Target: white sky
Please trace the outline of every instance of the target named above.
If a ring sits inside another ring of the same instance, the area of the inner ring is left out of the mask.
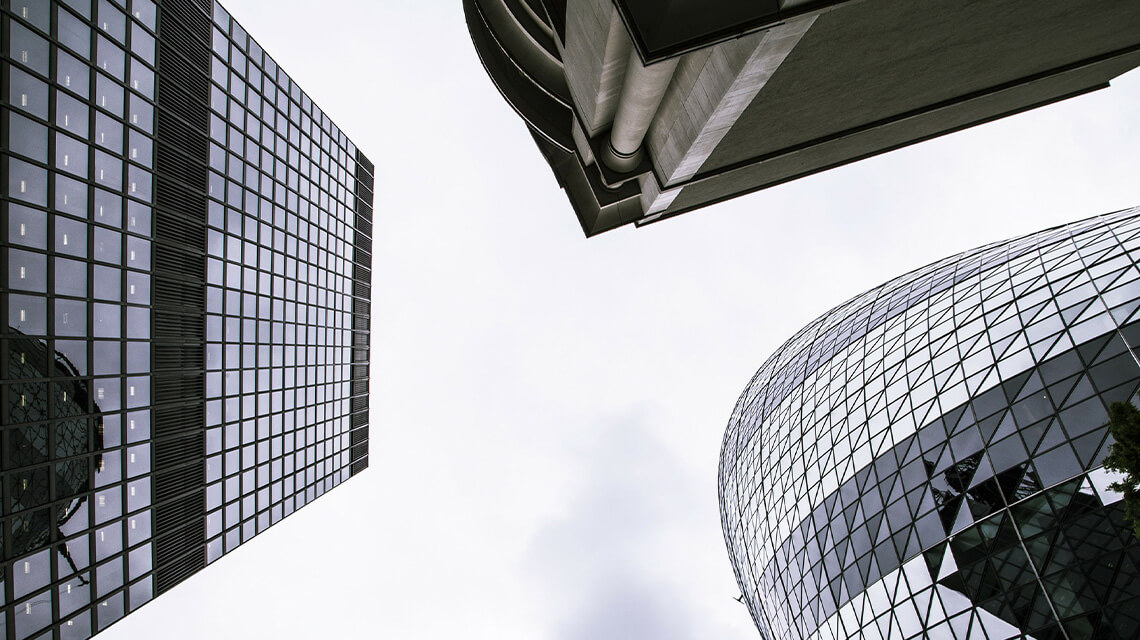
[[[299,638],[750,639],[758,637],[738,594],[720,532],[715,473],[723,429],[737,396],[762,362],[800,327],[838,303],[907,270],[980,244],[1140,203],[1136,155],[1140,145],[1140,75],[1124,76],[1110,89],[707,208],[643,229],[626,228],[586,241],[564,196],[521,122],[499,95],[477,60],[458,3],[435,0],[226,0],[225,6],[376,164],[370,468],[112,627],[101,639]]]

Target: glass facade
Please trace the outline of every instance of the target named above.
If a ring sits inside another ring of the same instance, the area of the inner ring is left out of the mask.
[[[356,164],[356,147],[219,5],[213,7],[210,114],[206,391],[208,550],[210,560],[222,555],[349,477],[349,407],[351,400],[353,270]]]
[[[0,626],[8,637],[25,638],[41,632],[65,638],[85,638],[153,596],[151,533],[151,315],[150,311],[154,110],[157,8],[153,2],[10,0],[4,7],[6,103],[2,111],[7,185],[4,202],[5,287],[2,298],[7,318],[2,336],[3,508],[4,610]]]
[[[1140,208],[1090,219],[967,252],[916,270],[844,303],[800,331],[763,365],[737,403],[723,443],[719,481],[723,530],[738,583],[762,636],[771,640],[853,638],[1124,639],[1140,636],[1140,546],[1123,517],[1123,497],[1107,488],[1114,478],[1101,466],[1112,440],[1107,429],[1107,406],[1116,401],[1136,402],[1140,376],[1136,347],[1140,342]]]
[[[0,187],[0,274],[0,517],[0,639],[87,638],[367,466],[367,382],[372,164],[220,6],[203,0],[0,0],[1,30],[0,161],[5,177]]]

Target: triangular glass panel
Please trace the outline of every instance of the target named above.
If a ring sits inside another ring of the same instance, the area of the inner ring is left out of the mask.
[[[934,374],[934,380],[935,388],[941,391],[943,391],[950,386],[958,368],[956,367],[951,367]]]
[[[1049,418],[1021,428],[1019,433],[1025,444],[1026,449],[1031,453],[1035,451],[1043,438],[1050,425],[1055,419]]]
[[[1118,324],[1124,324],[1132,317],[1140,306],[1140,300],[1133,300],[1122,304],[1111,309],[1110,313],[1114,321]]]
[[[1091,297],[1068,306],[1060,311],[1061,318],[1066,326],[1072,326],[1076,321],[1092,302],[1094,298]]]
[[[1063,405],[1065,400],[1078,382],[1084,380],[1086,386],[1089,392],[1093,391],[1087,381],[1087,376],[1079,375],[1075,375],[1049,386],[1047,391],[1054,405],[1059,407]]]
[[[1022,325],[1025,326],[1032,324],[1039,314],[1045,309],[1047,305],[1052,306],[1053,304],[1052,300],[1046,300],[1029,306],[1020,310],[1020,316],[1022,320]]]
[[[1127,264],[1124,256],[1117,256],[1114,260],[1113,264],[1115,268],[1103,272],[1095,277],[1093,281],[1097,289],[1101,291],[1107,291],[1113,288],[1114,283],[1131,270]],[[1106,266],[1102,265],[1098,265],[1091,270],[1098,271]]]
[[[959,346],[960,351],[963,355],[963,358],[967,358],[985,349],[989,348],[988,342],[985,338],[985,333],[983,332],[965,339]]]
[[[958,512],[962,504],[962,496],[956,495],[942,504],[942,507],[938,509],[938,517],[942,519],[942,525],[947,535],[949,536],[954,527],[954,521],[958,516]]]
[[[969,633],[970,627],[970,621],[972,617],[972,610],[958,615],[950,620],[950,624],[954,632],[954,637],[965,639],[970,637]]]
[[[1066,353],[1072,352],[1074,346],[1071,338],[1069,334],[1063,333],[1059,337],[1056,343],[1051,348],[1044,358],[1046,361],[1060,356]]]
[[[847,505],[843,510],[842,513],[848,531],[853,530],[856,513],[858,509],[858,503]]]
[[[1112,359],[1128,351],[1127,344],[1117,335],[1113,335],[1108,341],[1103,348],[1090,363],[1090,368],[1101,363]]]
[[[1095,498],[1099,503],[1099,498],[1097,497],[1097,493],[1091,481],[1087,475],[1082,481],[1079,493],[1084,495],[1086,501],[1091,498]]]
[[[1097,458],[1097,454],[1106,438],[1106,432],[1098,430],[1080,437],[1072,441],[1072,445],[1078,459],[1083,469],[1087,470],[1094,466],[1094,462]]]
[[[960,531],[969,527],[973,524],[973,520],[968,509],[964,506],[963,506],[956,517],[954,526],[952,528],[952,533]]]
[[[1015,496],[1018,489],[1025,474],[1026,467],[1023,465],[1017,465],[1002,472],[996,476],[996,481],[1006,503],[1011,503],[1016,501]]]
[[[1079,490],[1084,479],[1083,476],[1074,479],[1051,489],[1046,493],[1055,514],[1063,514],[1071,503],[1073,498]]]
[[[1135,577],[1140,569],[1135,561],[1127,553],[1121,555],[1118,570],[1114,580],[1113,588],[1116,593],[1126,593],[1130,590],[1135,590]],[[1138,625],[1140,625],[1140,598],[1132,599],[1134,615]],[[1134,542],[1134,538],[1129,541]]]
[[[926,562],[928,570],[931,576],[936,578],[940,576],[940,570],[947,553],[948,545],[944,542],[938,544],[924,552],[924,558]]]
[[[1013,340],[1007,348],[1000,355],[995,348],[994,353],[998,361],[1011,359],[1018,363],[1022,358],[1032,363],[1032,358],[1029,354],[1029,342],[1025,337],[1025,332],[1019,332],[1013,335]]]
[[[1009,378],[1002,383],[1002,388],[1010,404],[1018,397],[1033,371],[1025,371]]]
[[[1106,334],[1089,340],[1082,344],[1077,346],[1078,352],[1083,362],[1087,363],[1091,363],[1095,361],[1097,357],[1111,339],[1115,337],[1115,334]]]
[[[1097,631],[1101,614],[1097,612],[1092,612],[1075,618],[1071,618],[1064,621],[1064,626],[1069,638],[1094,638],[1098,637]],[[1086,598],[1081,598],[1082,602]]]
[[[1056,346],[1066,335],[1062,332],[1046,337],[1031,345],[1031,350],[1037,361],[1042,361],[1046,359],[1050,353],[1054,350]]]
[[[1045,432],[1034,454],[1037,455],[1042,452],[1048,451],[1065,440],[1066,436],[1058,419],[1054,418],[1049,421],[1049,427]]]
[[[1000,422],[991,436],[989,441],[992,442],[1001,440],[1017,431],[1018,427],[1014,419],[1012,411],[1007,411],[1000,415]]]
[[[1136,385],[1136,381],[1132,380],[1121,385],[1100,393],[1100,399],[1108,406],[1115,402],[1130,402],[1136,406],[1138,403],[1135,395]]]
[[[1044,388],[1044,384],[1036,370],[1031,370],[1027,372],[1029,375],[1021,389],[1013,400],[1013,402],[1017,402],[1026,398],[1040,394]]]
[[[973,427],[977,421],[975,414],[971,405],[968,403],[962,406],[959,418],[953,429],[952,434],[957,434]]]
[[[1076,353],[1069,353],[1065,355],[1049,361],[1040,363],[1038,369],[1043,381],[1047,385],[1051,385],[1063,379],[1068,378],[1080,372],[1085,368],[1084,365]]]
[[[1076,318],[1076,322],[1072,324],[1075,326],[1096,317],[1108,315],[1108,310],[1105,306],[1105,303],[1100,301],[1100,298],[1092,301],[1091,305],[1083,311],[1081,315]]]
[[[1028,541],[1039,535],[1053,530],[1058,519],[1046,495],[1039,494],[1012,506],[1011,511],[1022,537]]]
[[[967,497],[967,503],[971,517],[975,520],[986,517],[1001,508],[1001,504],[993,504],[992,499],[986,499],[980,496],[976,498],[972,495]],[[996,494],[996,482],[991,481],[979,488],[979,492],[984,491],[989,494]],[[995,495],[991,497],[998,497]]]
[[[966,457],[962,457],[960,461],[950,466],[946,471],[944,477],[947,484],[957,492],[963,493],[969,488],[972,479],[981,461],[982,453],[978,452]]]
[[[863,492],[867,484],[868,479],[873,469],[873,466],[868,466],[856,472],[855,477],[855,483],[860,493]]]
[[[957,433],[961,418],[968,408],[968,404],[962,404],[946,410],[945,406],[942,421],[945,426],[947,435],[953,435]]]
[[[916,529],[911,527],[908,534],[904,553],[900,556],[901,562],[906,562],[918,556],[921,551],[922,546]]]
[[[929,619],[930,621],[929,613],[931,602],[934,596],[934,589],[923,589],[912,596],[912,601],[921,623],[923,627],[927,626]],[[912,633],[914,632],[908,629],[908,632]]]
[[[982,439],[982,442],[988,445],[992,440],[994,434],[999,426],[1005,413],[995,413],[977,423],[976,427]]]
[[[987,455],[980,455],[974,474],[970,479],[969,488],[972,489],[985,482],[993,478],[994,471]]]
[[[899,462],[900,467],[908,465],[917,460],[923,455],[917,438],[911,436],[895,447],[896,456]]]
[[[993,542],[997,536],[1004,514],[998,514],[991,517],[979,518],[978,517],[974,527],[970,529],[970,532],[976,532],[982,542],[980,549],[984,549],[987,554],[990,550]],[[958,539],[962,538],[962,534],[960,534]]]
[[[958,572],[958,566],[955,558],[949,545],[944,545],[941,551],[942,555],[936,581],[940,582]]]

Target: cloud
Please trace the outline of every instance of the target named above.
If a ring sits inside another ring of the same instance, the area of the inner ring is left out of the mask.
[[[552,621],[550,637],[565,640],[619,638],[626,639],[683,640],[696,637],[705,616],[699,609],[701,600],[676,581],[681,573],[674,564],[685,560],[684,550],[696,544],[692,520],[696,511],[703,518],[709,499],[696,488],[714,491],[712,482],[702,482],[639,417],[617,420],[593,431],[585,442],[571,443],[568,454],[580,483],[561,516],[547,520],[535,533],[525,561],[528,574],[544,595]]]
[[[626,584],[604,584],[605,590],[593,593],[581,603],[578,611],[558,628],[556,638],[562,640],[632,639],[679,640],[695,637],[692,613],[679,606],[676,598],[669,596],[677,594],[663,593],[653,584],[635,578]],[[618,576],[604,576],[605,571],[597,577],[611,579]]]

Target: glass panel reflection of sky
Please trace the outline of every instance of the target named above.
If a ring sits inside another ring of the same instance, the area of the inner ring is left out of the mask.
[[[353,144],[219,5],[215,5],[212,34],[207,287],[207,556],[211,562],[349,477],[348,447],[351,349],[352,257],[356,170]]]

